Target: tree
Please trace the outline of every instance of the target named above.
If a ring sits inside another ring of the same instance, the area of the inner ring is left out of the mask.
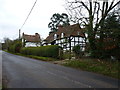
[[[104,23],[103,27],[104,31],[104,37],[107,38],[105,37],[114,38],[118,38],[120,34],[120,17],[117,13],[113,12],[109,14],[105,20]]]
[[[104,52],[100,51],[101,52],[97,51],[96,53],[97,47],[96,43],[97,45],[96,38],[97,34],[99,33],[100,44],[100,48],[102,51],[103,47],[103,39],[104,31],[103,27],[105,19],[110,12],[118,5],[120,4],[120,1],[113,0],[109,0],[109,3],[108,0],[96,1],[98,0],[91,1],[93,0],[88,0],[84,2],[81,0],[71,0],[73,1],[66,0],[66,8],[68,12],[71,17],[71,20],[76,23],[79,23],[84,26],[87,30],[89,43],[90,45],[90,51],[92,56],[95,57],[97,53],[101,53],[101,54]]]
[[[8,51],[9,47],[9,46],[12,42],[13,41],[8,38],[6,36],[4,39],[4,47],[3,45],[4,49],[7,49]]]
[[[106,29],[120,29],[120,23],[119,19],[120,21],[120,16],[115,12],[111,12],[107,17],[105,20],[103,28]]]
[[[8,51],[15,53],[19,53],[21,48],[22,48],[22,44],[21,39],[17,39],[13,40],[9,45],[9,47]]]
[[[52,33],[53,32],[54,32],[58,30],[58,26],[61,25],[63,26],[70,25],[69,23],[69,19],[67,14],[66,13],[58,14],[60,13],[55,13],[55,15],[54,13],[50,19],[52,21],[48,24],[48,28],[50,28]]]
[[[118,59],[120,59],[119,53],[117,52],[120,52],[120,37],[119,39],[120,35],[120,18],[119,13],[118,15],[115,11],[111,13],[110,13],[105,20],[103,27],[104,31],[103,29],[104,32],[103,37],[106,38],[111,39],[108,43],[104,42],[104,47],[105,47],[109,46],[108,47],[112,46],[115,47],[108,50],[105,50],[104,53],[109,52],[109,55],[106,56],[114,56]],[[106,55],[105,53],[104,57]]]

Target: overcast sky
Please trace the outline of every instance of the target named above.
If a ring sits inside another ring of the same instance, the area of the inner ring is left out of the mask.
[[[35,1],[36,0],[0,0],[0,40],[4,38],[5,37],[9,37],[10,39],[14,39],[18,38],[18,35],[19,29],[22,25],[31,9]],[[46,38],[48,36],[50,29],[48,28],[48,24],[50,21],[50,17],[51,19],[52,14],[57,13],[66,13],[66,11],[63,5],[65,4],[65,1],[63,0],[37,0],[36,6],[34,8],[29,18],[26,23],[21,30],[21,33],[25,32],[24,33],[33,35],[34,33],[38,33],[40,34],[42,38]]]

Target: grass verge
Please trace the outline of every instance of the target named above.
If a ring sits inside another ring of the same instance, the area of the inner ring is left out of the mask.
[[[120,79],[120,76],[118,75],[119,73],[120,67],[119,69],[120,63],[119,61],[112,61],[108,60],[110,61],[107,60],[107,61],[95,59],[83,59],[79,60],[72,60],[68,61],[62,65],[67,66],[83,70],[87,71],[94,72],[108,76],[115,78]]]

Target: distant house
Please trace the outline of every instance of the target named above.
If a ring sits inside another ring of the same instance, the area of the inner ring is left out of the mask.
[[[22,43],[24,47],[36,47],[41,46],[41,39],[39,34],[37,33],[34,34],[36,35],[28,35],[23,33],[22,38]]]
[[[64,50],[72,50],[72,48],[78,44],[79,44],[84,52],[85,48],[85,41],[86,43],[85,37],[85,33],[84,35],[83,30],[84,29],[80,28],[79,24],[73,24],[75,25],[64,26],[66,27],[60,26],[58,27],[58,31],[53,33],[50,33],[48,37],[44,40],[44,45],[57,45],[61,46]]]

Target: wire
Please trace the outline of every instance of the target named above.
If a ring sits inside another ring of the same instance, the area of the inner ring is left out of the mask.
[[[36,0],[33,5],[28,15],[20,29],[21,30],[25,24],[29,17],[32,11],[36,4],[37,0]]]

